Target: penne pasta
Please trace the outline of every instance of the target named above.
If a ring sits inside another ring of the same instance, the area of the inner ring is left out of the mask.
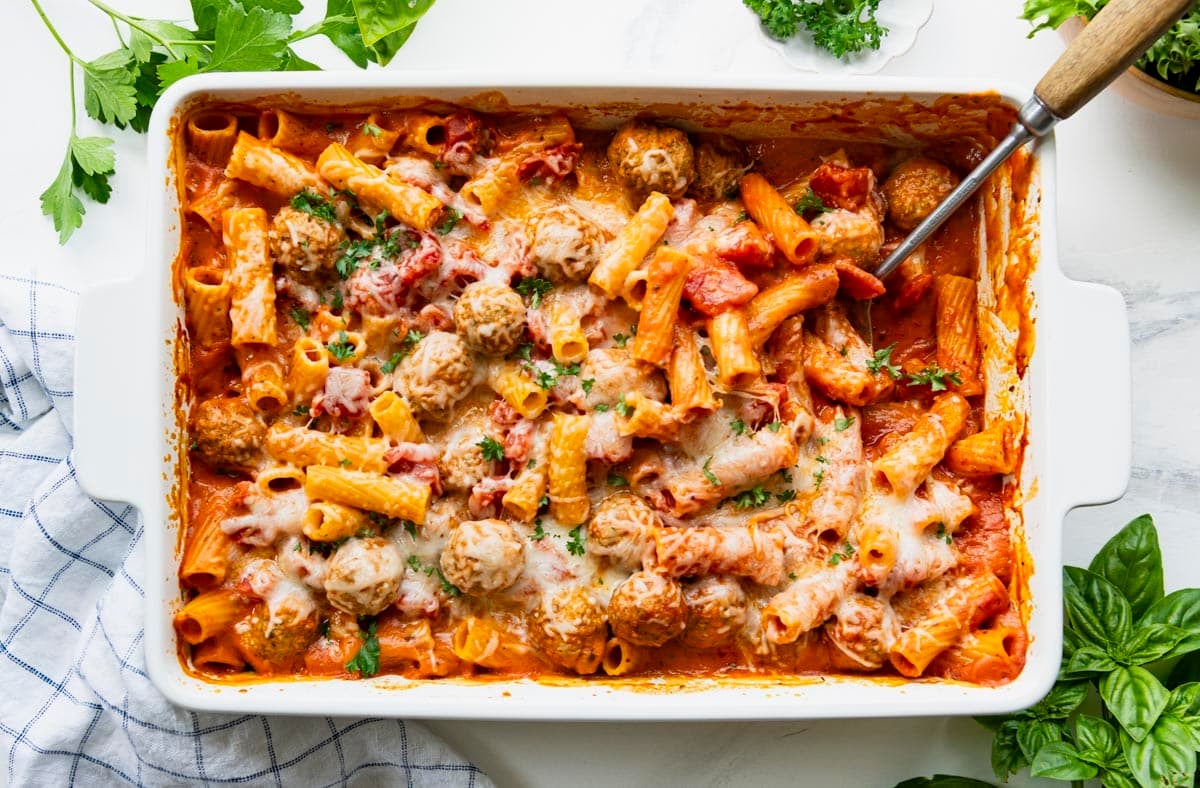
[[[277,342],[274,283],[272,265],[267,242],[267,222],[265,210],[258,208],[239,208],[227,212],[224,221],[224,243],[230,263],[228,279],[231,300],[229,314],[232,327],[232,341],[235,346],[251,344],[273,345]]]
[[[666,365],[672,348],[674,333],[674,327],[678,320],[679,307],[685,280],[693,262],[687,255],[664,245],[658,249],[648,268],[647,287],[638,323],[638,328],[631,352],[632,357],[661,367]]]
[[[818,235],[766,179],[757,173],[751,173],[743,176],[740,186],[741,197],[747,212],[759,226],[764,229],[775,246],[793,265],[801,266],[810,262],[818,250],[819,242]]]
[[[603,291],[608,298],[615,299],[623,294],[627,278],[662,237],[673,215],[673,209],[669,198],[659,192],[652,192],[645,200],[637,212],[625,225],[617,236],[607,247],[588,279],[589,283]]]
[[[229,157],[225,172],[227,177],[241,180],[285,198],[289,198],[307,189],[323,195],[329,193],[329,185],[310,164],[298,157],[276,148],[244,132],[239,132]]]
[[[421,230],[430,230],[442,216],[443,206],[439,200],[420,188],[392,178],[381,170],[357,158],[343,146],[333,142],[321,154],[317,161],[317,171],[337,188],[351,191],[361,203],[377,212],[383,210],[400,221]]]
[[[587,493],[585,441],[591,417],[584,415],[573,415],[557,412],[553,414],[549,448],[549,493],[551,514],[560,522],[568,524],[582,523],[586,520],[590,509]]]
[[[388,517],[401,518],[420,524],[424,522],[426,509],[430,496],[430,487],[408,479],[385,476],[375,473],[314,465],[307,468],[305,491],[310,499],[328,501],[380,513]]]

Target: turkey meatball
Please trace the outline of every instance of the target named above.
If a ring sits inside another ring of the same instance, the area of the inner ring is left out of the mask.
[[[392,542],[379,537],[361,539],[353,538],[339,547],[327,564],[324,585],[328,600],[334,607],[354,615],[376,615],[396,600],[404,571],[404,563],[399,551]]]
[[[660,518],[643,499],[631,493],[623,492],[608,497],[600,503],[588,526],[588,547],[593,554],[609,556],[614,564],[629,569],[640,569],[645,556],[654,546],[654,531],[662,526]]]
[[[936,206],[958,185],[959,179],[948,167],[932,160],[920,158],[913,158],[899,164],[883,184],[882,191],[888,203],[888,213],[893,223],[902,230],[912,230],[933,211]]]
[[[592,222],[570,207],[556,206],[534,216],[529,222],[528,233],[532,239],[530,247],[530,260],[547,279],[556,282],[580,281],[588,276],[600,257],[605,241],[602,231]]]
[[[474,382],[474,367],[466,344],[455,334],[436,330],[424,337],[401,363],[393,385],[398,393],[402,394],[419,417],[442,419],[447,416],[454,405],[468,393]]]
[[[855,211],[837,209],[821,214],[813,220],[810,226],[818,233],[821,256],[844,256],[861,266],[872,266],[877,260],[884,237],[883,228],[876,216],[869,210]]]
[[[248,467],[254,465],[259,456],[267,430],[251,407],[242,397],[215,397],[200,402],[192,414],[191,436],[198,452],[209,463],[218,467]]]
[[[340,246],[348,237],[339,225],[286,205],[274,216],[269,233],[269,242],[274,260],[299,279],[309,282],[313,282],[332,270],[340,254]]]
[[[451,536],[441,556],[441,568],[447,579],[467,594],[485,594],[502,590],[512,585],[522,573],[524,566],[524,542],[507,522],[496,519],[462,522]]]
[[[603,610],[598,602],[584,588],[567,588],[544,601],[530,616],[530,634],[544,656],[554,664],[582,675],[593,673],[599,666],[607,636],[607,628]]]
[[[630,121],[617,130],[608,147],[608,159],[614,171],[629,187],[640,193],[657,191],[673,198],[681,197],[695,176],[695,155],[686,133],[678,129],[637,121]]]
[[[741,585],[735,578],[719,576],[707,576],[683,587],[683,596],[686,612],[683,641],[686,645],[697,648],[713,648],[729,644],[746,623],[747,607],[746,597]]]
[[[877,669],[887,662],[889,649],[899,634],[899,626],[890,605],[878,599],[859,593],[855,593],[843,599],[835,610],[833,615],[823,628],[829,641],[858,668],[868,670]]]
[[[482,353],[494,355],[504,355],[514,350],[518,345],[525,326],[525,307],[522,297],[508,286],[477,280],[466,287],[454,307],[454,319],[458,334],[470,349]]]
[[[745,171],[745,167],[742,154],[732,143],[724,142],[718,145],[706,142],[699,145],[695,150],[696,177],[690,186],[690,193],[701,200],[716,201],[726,199],[737,193],[741,178]]]
[[[653,572],[639,571],[631,576],[614,590],[606,612],[615,635],[636,645],[659,647],[684,631],[686,611],[680,584],[675,580]]]
[[[239,653],[258,673],[269,674],[277,671],[286,673],[302,668],[304,652],[318,637],[318,619],[314,614],[274,620],[267,604],[259,602],[251,610],[249,614],[235,625]]]

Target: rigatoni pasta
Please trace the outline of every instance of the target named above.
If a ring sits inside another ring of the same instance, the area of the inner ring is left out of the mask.
[[[615,681],[662,675],[853,673],[1003,683],[1020,674],[1026,640],[1007,530],[1016,517],[1003,478],[1020,465],[1023,421],[984,402],[991,396],[976,312],[988,295],[973,275],[979,241],[959,228],[932,240],[918,277],[879,283],[870,271],[883,243],[903,236],[875,182],[903,154],[809,140],[741,140],[685,131],[666,121],[631,120],[612,132],[578,129],[566,113],[488,115],[454,106],[360,107],[326,116],[279,105],[262,110],[198,108],[180,127],[186,206],[177,270],[188,355],[179,388],[189,421],[176,631],[191,670],[208,679],[303,675],[368,678],[377,672],[414,679],[573,676]]]

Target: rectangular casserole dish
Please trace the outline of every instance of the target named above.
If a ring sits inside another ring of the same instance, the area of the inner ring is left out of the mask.
[[[979,84],[901,80],[820,80],[783,79],[546,77],[372,74],[224,74],[186,80],[168,91],[157,107],[150,131],[151,192],[148,265],[137,279],[97,287],[81,299],[77,364],[76,459],[81,483],[92,496],[132,502],[145,517],[146,657],[151,679],[172,702],[191,708],[234,712],[373,715],[436,718],[611,720],[697,719],[784,719],[1003,713],[1031,705],[1044,694],[1056,676],[1061,649],[1061,524],[1069,508],[1116,499],[1128,481],[1130,449],[1129,339],[1123,301],[1114,289],[1067,280],[1057,266],[1054,227],[1054,140],[1048,137],[1035,149],[1027,179],[1005,168],[984,189],[981,291],[995,293],[1008,287],[1006,272],[1029,263],[1028,290],[999,299],[1021,312],[993,322],[999,343],[1033,342],[1027,369],[1009,392],[988,391],[988,408],[1017,408],[1026,414],[1025,455],[1015,482],[1022,516],[1017,535],[1030,644],[1026,666],[1017,680],[995,689],[946,681],[829,677],[509,681],[457,679],[410,681],[392,675],[357,681],[274,679],[216,685],[190,674],[181,666],[171,616],[179,606],[177,517],[182,422],[177,405],[180,315],[170,274],[181,233],[174,146],[179,119],[201,103],[275,104],[315,109],[444,100],[480,109],[562,108],[590,125],[606,126],[643,111],[737,134],[796,134],[901,143],[926,135],[984,134],[1024,98],[1023,92]],[[112,388],[112,370],[119,364],[126,379],[122,390]],[[1092,383],[1097,367],[1111,371],[1104,387]]]

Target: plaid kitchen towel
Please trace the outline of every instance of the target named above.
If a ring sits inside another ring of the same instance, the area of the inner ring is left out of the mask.
[[[11,786],[44,785],[170,784],[328,785],[489,786],[491,781],[420,725],[389,719],[294,718],[193,713],[170,705],[149,683],[143,659],[142,522],[136,510],[126,504],[90,499],[78,485],[72,458],[72,371],[77,293],[59,282],[0,273],[0,741],[7,743],[7,775]]]

